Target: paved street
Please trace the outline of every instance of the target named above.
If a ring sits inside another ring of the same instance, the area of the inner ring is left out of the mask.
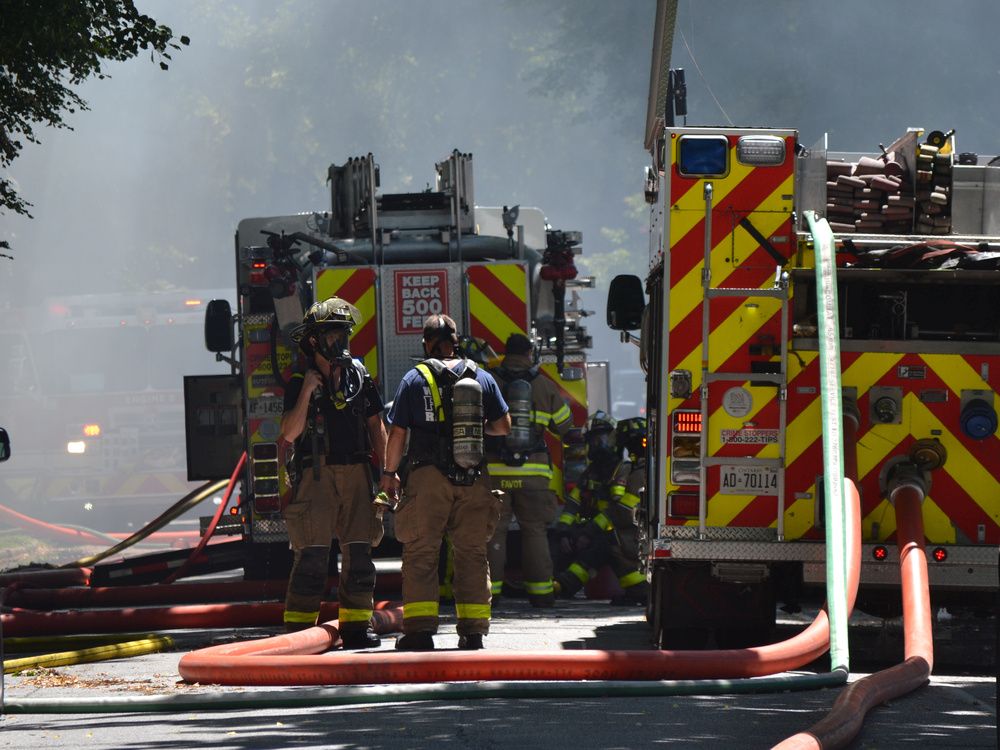
[[[108,662],[72,666],[6,678],[5,702],[32,698],[52,702],[67,698],[184,696],[195,700],[169,713],[19,714],[4,717],[0,747],[23,748],[67,747],[176,749],[206,745],[216,748],[325,747],[348,748],[631,748],[666,745],[697,748],[737,747],[766,748],[822,718],[838,695],[839,688],[778,693],[723,695],[613,696],[573,696],[560,693],[560,684],[552,685],[547,697],[524,699],[494,698],[453,701],[443,700],[217,711],[200,709],[197,701],[213,695],[321,697],[348,694],[353,688],[222,688],[181,684],[176,667],[182,653],[206,643],[257,638],[277,631],[262,630],[176,632],[179,651]],[[935,628],[940,653],[935,675],[929,686],[870,713],[853,747],[873,748],[900,745],[975,748],[996,747],[992,620],[954,619]],[[558,648],[647,649],[647,628],[641,610],[618,610],[601,601],[574,600],[542,614],[518,600],[499,600],[487,646],[491,649],[526,650]],[[851,620],[852,662],[869,670],[891,665],[885,658],[902,654],[899,625],[859,615]],[[437,640],[439,648],[454,648],[454,620],[447,619]],[[786,618],[779,629],[785,638],[797,631],[810,612]],[[389,635],[380,650],[392,650],[394,639]],[[808,671],[824,671],[827,665],[817,662]]]

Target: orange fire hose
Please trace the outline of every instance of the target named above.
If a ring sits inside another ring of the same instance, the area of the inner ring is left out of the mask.
[[[801,667],[822,655],[828,647],[829,619],[824,609],[803,632],[781,643],[744,649],[709,651],[608,651],[586,650],[526,652],[498,652],[364,653],[342,652],[322,653],[336,645],[335,623],[302,631],[292,643],[284,636],[244,643],[215,646],[188,653],[179,662],[179,672],[186,681],[204,684],[248,685],[315,685],[431,682],[477,680],[633,680],[745,678],[769,675]],[[848,568],[848,606],[852,608],[860,573],[860,502],[856,487],[848,481],[850,523],[853,547]],[[402,613],[399,608],[383,610],[376,619],[377,632],[397,632]]]
[[[924,490],[912,482],[896,486],[890,493],[890,499],[894,502],[897,521],[897,546],[899,551],[904,613],[904,662],[848,685],[841,694],[828,714],[809,729],[787,739],[775,747],[781,750],[827,750],[844,747],[858,734],[869,709],[913,691],[927,683],[933,664],[933,637],[922,511]]]

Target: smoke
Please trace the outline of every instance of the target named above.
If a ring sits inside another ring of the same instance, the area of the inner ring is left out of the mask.
[[[328,164],[373,151],[381,167],[382,191],[414,191],[434,182],[433,165],[455,148],[474,153],[476,202],[486,205],[540,206],[555,228],[582,230],[585,241],[581,271],[599,273],[599,289],[583,293],[598,357],[634,369],[637,351],[604,327],[604,291],[612,273],[646,273],[648,244],[641,169],[650,161],[642,146],[655,1],[636,0],[623,7],[593,0],[465,0],[366,0],[265,2],[146,0],[139,8],[193,41],[175,54],[167,72],[142,59],[108,66],[111,79],[89,81],[79,89],[91,110],[68,116],[74,131],[43,131],[9,171],[33,209],[34,220],[4,214],[0,234],[12,243],[15,261],[0,260],[0,307],[19,308],[51,296],[112,291],[233,289],[234,229],[241,218],[327,209],[329,198],[325,177]],[[671,65],[687,69],[689,124],[767,125],[798,128],[807,146],[828,132],[834,149],[871,151],[912,126],[956,131],[960,150],[1000,151],[999,62],[988,53],[1000,21],[1000,6],[991,0],[946,4],[924,0],[846,0],[836,3],[747,0],[680,0]],[[225,371],[205,352],[203,373]]]

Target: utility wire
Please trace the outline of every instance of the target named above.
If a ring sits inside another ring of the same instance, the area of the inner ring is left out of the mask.
[[[699,75],[705,86],[730,126],[735,125],[721,104],[704,75],[684,34],[682,28],[678,27],[678,31],[684,44]]]

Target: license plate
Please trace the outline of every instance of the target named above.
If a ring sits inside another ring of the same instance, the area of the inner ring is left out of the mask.
[[[280,417],[283,412],[283,399],[278,397],[259,397],[249,400],[249,417],[252,419],[258,419],[272,417]]]
[[[765,467],[733,465],[720,465],[720,493],[734,495],[778,495],[778,473],[776,469]]]

